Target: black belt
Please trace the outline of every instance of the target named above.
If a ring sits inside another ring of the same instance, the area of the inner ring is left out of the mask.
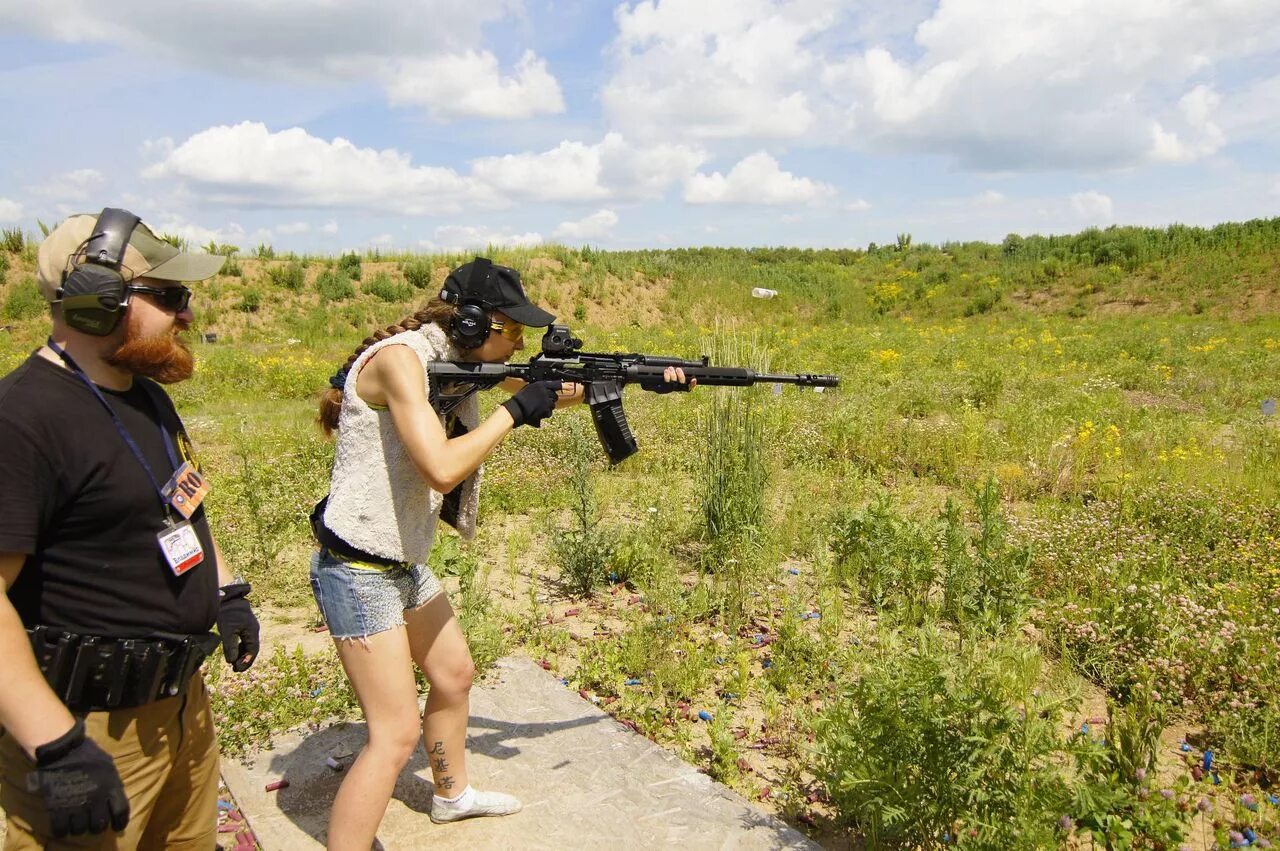
[[[41,626],[27,630],[39,667],[55,693],[72,711],[81,712],[130,708],[182,694],[191,678],[220,642],[219,636],[209,633],[189,636],[134,638],[119,638],[83,635]]]
[[[382,567],[411,567],[412,563],[393,559],[367,552],[350,544],[328,528],[323,519],[324,511],[328,495],[314,507],[310,517],[312,531],[322,550],[326,550],[341,561],[363,562]]]

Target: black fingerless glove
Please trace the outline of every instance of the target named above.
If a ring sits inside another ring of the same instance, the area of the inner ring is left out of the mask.
[[[86,737],[83,720],[77,718],[73,727],[59,738],[36,748],[36,770],[27,775],[27,792],[39,793],[46,807],[54,837],[61,838],[72,835],[101,833],[109,827],[116,832],[124,830],[129,820],[131,809],[113,759],[94,742]]]
[[[542,420],[550,416],[555,407],[563,382],[558,380],[535,382],[528,384],[502,403],[514,420],[514,427],[527,424],[536,428],[540,426]]]
[[[670,382],[664,382],[655,386],[644,386],[644,389],[657,394],[663,395],[675,392],[688,392],[692,389],[688,382],[682,383],[675,380]]]
[[[246,597],[251,591],[250,583],[240,582],[222,587],[217,620],[217,629],[222,642],[225,659],[235,672],[242,672],[251,666],[259,651],[259,623]]]

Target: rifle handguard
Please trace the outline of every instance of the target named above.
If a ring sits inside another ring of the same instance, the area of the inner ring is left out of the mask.
[[[638,446],[626,418],[622,403],[622,386],[617,382],[606,381],[587,384],[586,398],[601,444],[612,464],[619,463],[637,452]]]

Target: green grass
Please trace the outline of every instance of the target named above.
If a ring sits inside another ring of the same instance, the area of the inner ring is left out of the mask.
[[[1201,827],[1208,837],[1247,825],[1275,839],[1275,809],[1233,807],[1227,799],[1280,777],[1280,614],[1280,424],[1261,407],[1280,390],[1280,218],[1208,228],[1113,228],[1057,237],[1011,236],[1000,244],[894,245],[863,250],[719,249],[607,252],[558,246],[495,250],[493,260],[521,270],[530,296],[568,316],[590,351],[640,351],[842,376],[838,391],[702,389],[663,397],[628,389],[624,403],[641,452],[613,469],[600,462],[585,411],[560,411],[542,429],[520,429],[487,461],[478,544],[441,544],[438,569],[459,578],[458,599],[477,659],[486,663],[518,641],[531,655],[552,657],[574,687],[591,689],[617,715],[751,796],[765,781],[740,769],[737,726],[762,723],[776,741],[761,752],[785,766],[769,783],[779,812],[875,843],[1001,845],[1015,829],[1028,847],[1127,831],[1145,848]],[[372,329],[396,321],[433,295],[432,275],[471,256],[358,255],[278,259],[261,248],[242,270],[195,290],[198,331],[219,333],[217,345],[198,344],[197,377],[173,389],[214,485],[208,509],[221,545],[264,602],[308,606],[306,510],[324,491],[332,450],[313,426],[315,401],[331,373]],[[625,610],[608,634],[581,641],[545,620],[550,605],[535,585],[514,616],[493,605],[487,588],[523,573],[554,580],[558,564],[590,605],[617,600],[615,579],[645,603]],[[19,307],[34,267],[26,243],[8,258],[0,368],[10,369],[44,339],[47,315]],[[1223,785],[1195,781],[1177,756],[1163,755],[1159,779],[1134,780],[1146,734],[1160,724],[1194,732],[1195,746],[1217,749]],[[1079,740],[1061,722],[1078,709],[1051,687],[1065,671],[1099,692],[1123,741]],[[257,718],[301,719],[278,688],[226,712],[234,747],[266,734]],[[699,705],[713,709],[714,724],[689,725]],[[1196,799],[1218,795],[1216,816],[1195,810]],[[260,294],[257,311],[236,310],[250,287]],[[751,299],[755,286],[778,290],[775,299]],[[308,287],[304,267],[323,267]],[[484,393],[482,413],[501,399]]]

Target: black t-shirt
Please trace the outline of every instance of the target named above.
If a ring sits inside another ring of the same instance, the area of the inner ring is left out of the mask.
[[[34,354],[0,382],[0,551],[28,556],[8,595],[26,627],[40,624],[79,633],[122,637],[207,633],[215,623],[218,605],[218,579],[212,541],[203,506],[190,519],[205,553],[202,563],[175,577],[160,549],[157,536],[167,526],[159,494],[100,402],[77,374]],[[171,400],[152,382],[153,394],[137,378],[128,392],[100,389],[163,487],[174,471],[160,428],[162,423],[180,460],[190,460],[190,445]]]

